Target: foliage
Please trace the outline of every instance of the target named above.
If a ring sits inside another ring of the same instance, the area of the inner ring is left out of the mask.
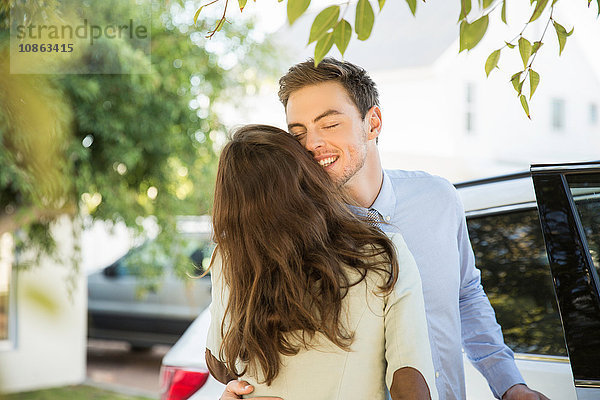
[[[141,234],[150,215],[161,231],[157,241],[167,247],[171,245],[178,215],[200,215],[210,212],[218,151],[227,131],[217,112],[222,104],[237,104],[248,88],[274,73],[273,47],[253,32],[253,24],[223,25],[222,36],[209,41],[191,28],[192,16],[185,18],[186,3],[171,2],[166,8],[162,2],[154,1],[152,27],[152,72],[148,74],[129,74],[143,60],[143,54],[125,41],[104,40],[82,57],[91,69],[99,63],[114,62],[122,74],[64,75],[9,75],[7,18],[8,2],[3,2],[0,11],[0,53],[0,203],[0,233],[18,230],[22,244],[29,248],[38,248],[33,254],[53,253],[55,248],[49,226],[62,215],[83,216],[86,224],[98,220],[121,222]],[[119,0],[97,2],[99,18],[112,22],[121,11]],[[198,4],[188,3],[187,9]]]
[[[543,45],[547,29],[551,23],[557,35],[560,47],[559,56],[563,51],[568,37],[572,35],[573,28],[569,31],[555,20],[554,9],[559,0],[530,0],[531,12],[529,20],[517,35],[490,54],[485,63],[485,71],[488,76],[498,65],[501,52],[517,48],[523,60],[524,69],[514,74],[511,82],[526,114],[530,118],[527,96],[531,99],[540,81],[540,75],[531,68],[539,50]],[[315,41],[314,59],[316,65],[329,53],[334,44],[343,56],[352,36],[352,24],[343,17],[350,7],[355,7],[354,31],[358,40],[364,41],[370,37],[375,21],[375,14],[370,0],[362,0],[352,1],[348,0],[340,5],[330,5],[316,15],[310,30],[309,44]],[[474,9],[472,0],[460,0],[460,13],[458,17],[460,52],[473,49],[486,34],[491,18],[499,18],[504,24],[508,24],[506,16],[507,0],[478,0]],[[288,0],[287,7],[288,23],[293,24],[308,8],[311,0]],[[531,43],[524,34],[526,28],[536,22],[545,24],[544,32]],[[417,0],[405,0],[413,16],[416,16]],[[379,12],[383,12],[385,0],[377,0]],[[528,93],[524,93],[523,87],[526,80],[530,81]],[[224,21],[228,0],[223,0],[225,4],[223,16]],[[194,21],[196,21],[203,6],[197,10]],[[241,10],[245,4],[246,0],[239,0]],[[204,6],[215,4],[222,0],[214,0]],[[598,15],[600,15],[600,0],[596,0],[598,4]],[[500,13],[492,13],[500,7]],[[588,0],[588,7],[590,7],[592,0]],[[216,29],[209,34],[214,35]]]

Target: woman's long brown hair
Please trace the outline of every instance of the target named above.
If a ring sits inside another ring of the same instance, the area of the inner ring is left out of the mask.
[[[223,260],[223,277],[229,288],[229,300],[224,314],[229,326],[221,325],[223,337],[220,356],[234,375],[240,376],[246,373],[249,365],[261,370],[269,386],[281,369],[280,355],[294,356],[316,332],[321,333],[342,349],[349,350],[354,336],[341,322],[342,301],[350,287],[361,282],[371,269],[383,274],[385,284],[379,287],[381,294],[389,293],[397,281],[398,265],[392,242],[381,232],[351,212],[349,200],[308,153],[291,135],[275,127],[249,124],[237,130],[222,152],[218,168],[213,215],[214,237]],[[359,279],[352,280],[347,273],[349,267],[359,272]],[[236,360],[242,360],[246,366],[242,372],[235,369]]]

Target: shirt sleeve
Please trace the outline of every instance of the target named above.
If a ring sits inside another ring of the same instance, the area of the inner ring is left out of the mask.
[[[423,376],[428,386],[432,399],[438,399],[438,395],[435,382],[434,371],[426,319],[420,275],[413,257],[400,234],[393,234],[393,240],[396,246],[399,266],[399,273],[397,282],[392,292],[387,296],[384,306],[385,348],[385,356],[387,363],[385,380],[387,387],[391,387],[394,371],[404,367],[411,367],[417,369]]]
[[[223,361],[219,359],[219,352],[222,341],[221,326],[224,317],[227,298],[228,298],[222,276],[222,259],[217,248],[212,255],[211,280],[212,285],[211,294],[212,300],[209,308],[211,319],[207,337],[206,350],[207,348],[218,361]]]
[[[481,284],[481,271],[475,267],[475,260],[468,234],[464,210],[456,192],[458,226],[457,239],[459,248],[461,271],[461,284],[459,298],[462,340],[467,357],[473,365],[486,379],[495,397],[499,398],[512,386],[519,383],[525,383],[514,361],[514,353],[504,342],[500,325],[496,321],[495,313]]]

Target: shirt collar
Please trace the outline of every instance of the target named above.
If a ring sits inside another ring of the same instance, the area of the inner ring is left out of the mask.
[[[383,217],[386,222],[390,222],[394,216],[394,212],[396,208],[396,196],[392,185],[391,180],[384,170],[383,173],[383,181],[382,186],[378,195],[375,201],[371,207],[377,210]]]

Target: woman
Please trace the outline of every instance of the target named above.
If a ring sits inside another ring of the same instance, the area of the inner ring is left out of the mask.
[[[327,174],[294,138],[278,128],[251,124],[238,130],[222,152],[218,168],[213,216],[214,235],[217,246],[212,262],[213,300],[210,307],[212,320],[208,336],[206,358],[211,373],[224,383],[241,376],[256,388],[252,396],[281,396],[284,400],[305,399],[384,399],[386,385],[393,399],[437,399],[419,275],[413,259],[400,236],[390,239],[378,229],[352,212],[349,198],[333,185]]]

